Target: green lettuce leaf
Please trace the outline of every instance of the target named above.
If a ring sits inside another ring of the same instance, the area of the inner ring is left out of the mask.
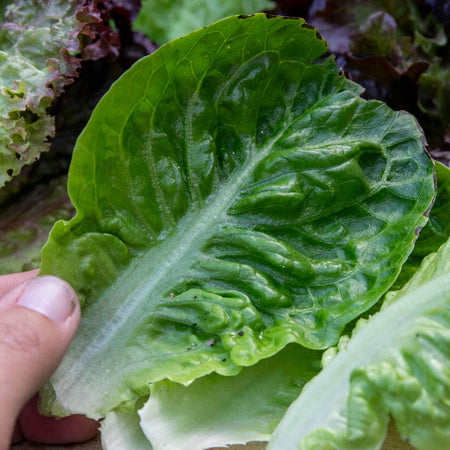
[[[46,111],[53,99],[62,92],[64,85],[68,84],[76,74],[76,70],[80,61],[69,53],[79,48],[77,37],[82,28],[75,16],[77,8],[76,2],[64,0],[47,0],[38,2],[30,0],[21,0],[14,2],[4,1],[0,3],[0,83],[0,187],[17,174],[24,165],[30,164],[38,158],[40,153],[48,150],[49,144],[46,139],[54,134],[54,120]]]
[[[438,250],[441,245],[450,237],[450,168],[436,161],[437,196],[429,215],[429,220],[427,224],[420,234],[412,253],[404,265],[400,274],[395,283],[395,288],[401,288],[414,274],[420,265],[424,257]]]
[[[200,378],[187,387],[168,381],[163,381],[152,384],[150,399],[139,412],[141,419],[141,428],[152,444],[154,449],[199,450],[212,447],[220,447],[230,444],[243,444],[250,441],[267,441],[289,406],[298,396],[305,383],[319,372],[322,352],[309,350],[297,345],[291,344],[278,354],[244,370],[236,377],[225,377],[215,374]]]
[[[103,450],[152,450],[152,446],[145,436],[140,428],[140,418],[136,411],[119,411],[111,411],[101,423],[101,441]]]
[[[163,44],[223,18],[237,14],[253,14],[260,11],[273,9],[274,3],[269,0],[143,0],[140,12],[133,25],[135,30],[142,32],[159,45]]]
[[[436,161],[436,167],[437,189],[436,199],[430,212],[429,221],[422,231],[413,251],[412,256],[420,257],[424,257],[438,250],[440,246],[444,244],[450,236],[450,168]]]
[[[318,59],[327,50],[324,42],[305,21],[262,15],[232,17],[172,42],[136,64],[115,83],[96,108],[75,149],[69,176],[69,193],[78,213],[73,220],[56,224],[42,253],[41,274],[54,273],[71,283],[84,301],[84,318],[66,358],[42,394],[47,408],[55,415],[78,411],[99,418],[120,404],[148,394],[148,384],[165,378],[184,384],[212,372],[229,376],[274,354],[291,341],[320,350],[336,343],[343,326],[375,303],[393,283],[412,248],[434,196],[433,164],[422,147],[422,136],[413,117],[359,97],[360,87],[340,76],[332,58]]]
[[[389,294],[382,310],[368,321],[359,322],[351,340],[341,343],[338,353],[327,364],[324,370],[304,388],[299,398],[293,403],[274,434],[268,449],[311,449],[316,448],[339,449],[378,449],[383,441],[390,416],[394,419],[401,436],[418,449],[442,449],[450,447],[450,239],[437,252],[427,256],[413,278],[399,291]]]
[[[73,216],[74,212],[72,205],[68,197],[66,187],[67,177],[64,176],[51,181],[48,185],[43,184],[33,187],[32,193],[26,193],[18,198],[13,198],[9,205],[4,208],[0,216],[0,275],[24,271],[38,268],[40,261],[40,250],[47,240],[49,231],[57,220],[63,219],[68,220]]]

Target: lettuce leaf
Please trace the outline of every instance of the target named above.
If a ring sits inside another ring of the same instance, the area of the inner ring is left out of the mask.
[[[4,208],[0,216],[0,275],[34,269],[39,267],[40,259],[40,250],[47,240],[49,231],[56,221],[63,219],[68,220],[73,216],[74,210],[68,197],[66,187],[67,177],[63,176],[53,180],[47,185],[43,184],[33,187],[32,191],[18,198],[14,198],[10,205]]]
[[[450,213],[450,168],[436,161],[436,167],[437,189],[436,199],[430,212],[429,221],[421,233],[411,256],[424,257],[438,250],[446,241],[450,235]]]
[[[403,266],[400,274],[394,285],[397,289],[402,287],[414,274],[420,265],[424,257],[438,250],[441,245],[443,245],[450,236],[450,168],[436,161],[437,192],[435,201],[429,215],[429,221],[420,234],[413,251],[407,261]]]
[[[54,135],[54,120],[45,110],[75,74],[80,61],[69,54],[78,48],[77,34],[81,31],[82,26],[75,17],[76,3],[63,0],[48,0],[39,2],[28,0],[21,0],[17,2],[1,2],[0,7],[0,14],[2,21],[0,28],[0,187],[18,173],[25,164],[30,164],[38,158],[40,153],[48,150],[47,137]]]
[[[84,317],[70,351],[42,395],[46,408],[54,414],[80,412],[96,417],[147,394],[149,384],[163,379],[186,383],[212,372],[230,376],[295,342],[319,350],[335,344],[344,325],[374,304],[393,283],[412,248],[434,196],[433,165],[422,146],[422,136],[413,117],[359,97],[360,87],[340,76],[332,58],[320,59],[327,47],[314,29],[300,20],[257,15],[249,17],[231,17],[170,43],[139,62],[118,80],[98,105],[76,145],[69,175],[69,193],[78,213],[70,222],[57,222],[42,253],[41,274],[52,273],[70,281],[84,302]]]
[[[318,370],[317,361],[322,353],[295,347],[289,346],[277,355],[262,361],[253,367],[244,369],[237,377],[224,377],[213,374],[202,378],[185,387],[165,380],[151,385],[151,398],[139,412],[126,413],[125,417],[134,417],[134,426],[118,427],[102,427],[102,439],[108,443],[107,450],[117,448],[121,450],[138,448],[133,441],[135,434],[142,436],[142,428],[156,449],[160,448],[181,450],[185,448],[192,450],[258,440],[267,441],[273,431],[272,427],[280,421],[284,412],[293,400],[296,392],[300,393],[302,387]],[[402,287],[411,279],[424,257],[438,250],[450,235],[449,209],[450,203],[450,169],[436,162],[437,196],[430,214],[429,221],[420,235],[414,249],[395,284]],[[391,423],[385,442],[398,433]],[[323,359],[325,365],[336,351],[330,348]],[[339,343],[340,348],[348,345],[348,339],[344,336]],[[388,298],[398,296],[398,290],[388,294]],[[297,373],[299,378],[294,383],[291,378]],[[110,413],[114,417],[124,411]],[[245,436],[239,433],[240,428],[245,432]],[[384,306],[390,302],[385,299]],[[279,402],[280,395],[284,401]],[[113,441],[118,447],[112,446]]]
[[[107,450],[143,449],[147,448],[160,449],[194,450],[252,441],[267,441],[290,404],[297,397],[305,383],[319,372],[322,352],[309,350],[292,343],[276,355],[244,370],[236,377],[226,377],[214,374],[203,377],[186,386],[166,380],[152,384],[150,397],[142,408],[138,406],[131,410],[117,410],[110,412],[102,423],[101,433],[103,448]]]
[[[329,361],[324,370],[305,387],[300,396],[291,406],[271,439],[268,449],[310,449],[315,448],[378,449],[383,441],[390,415],[394,420],[402,437],[419,449],[449,448],[450,442],[450,346],[450,239],[437,252],[427,256],[413,278],[400,291],[389,293],[382,310],[368,321],[360,321],[351,339],[341,345],[337,355]]]
[[[229,444],[243,444],[250,441],[267,441],[289,406],[298,396],[305,383],[319,372],[322,352],[310,350],[294,344],[290,344],[278,354],[244,370],[235,377],[225,377],[215,374],[200,378],[187,387],[168,381],[163,381],[152,384],[150,399],[139,412],[141,420],[141,428],[155,449],[200,450],[212,447],[220,447]]]
[[[339,61],[345,71],[351,75],[352,79],[362,84],[367,90],[366,95],[371,98],[376,98],[384,101],[396,110],[406,110],[414,114],[424,129],[430,143],[433,154],[444,153],[443,157],[448,160],[446,144],[450,135],[450,71],[448,54],[450,49],[448,22],[444,27],[448,15],[445,2],[412,0],[367,0],[363,2],[352,0],[314,0],[310,9],[309,21],[320,29],[322,35],[329,41],[330,51],[339,53]]]
[[[296,347],[289,346],[277,355],[261,362],[251,368],[244,369],[237,377],[223,377],[216,375],[209,375],[186,387],[166,381],[155,383],[151,388],[151,397],[140,412],[141,422],[135,433],[141,434],[143,428],[156,449],[160,448],[181,450],[185,448],[190,450],[206,448],[213,445],[220,446],[259,440],[268,441],[272,432],[271,426],[276,424],[281,420],[284,409],[277,400],[281,394],[284,399],[285,409],[294,399],[295,392],[300,392],[305,382],[312,378],[320,353]],[[430,214],[429,221],[420,235],[412,253],[403,267],[400,275],[395,284],[402,287],[408,282],[417,270],[424,257],[437,250],[450,236],[449,208],[450,204],[450,168],[436,162],[437,196]],[[385,307],[404,291],[395,291],[388,293],[383,303]],[[336,349],[329,349],[323,358],[324,366],[336,353]],[[390,422],[385,442],[398,433]],[[344,348],[348,343],[348,339],[345,335],[339,342],[339,347]],[[291,378],[297,372],[303,381],[292,383]],[[265,425],[265,433],[258,432],[258,426]],[[121,440],[122,445],[121,449],[134,448],[130,443],[127,447]],[[241,428],[245,431],[245,438],[236,432]],[[275,387],[277,392],[271,392],[266,386]],[[138,414],[134,412],[136,423],[140,422]],[[105,438],[109,431],[105,429],[101,434]],[[290,391],[285,388],[286,384],[292,387]],[[248,405],[253,405],[251,411],[247,410]],[[258,408],[259,404],[263,405],[262,412]],[[298,362],[295,357],[296,351],[299,355]],[[284,374],[278,379],[280,373]]]
[[[111,411],[101,423],[101,441],[103,450],[152,450],[152,446],[145,436],[140,428],[140,419],[137,413],[133,411],[119,411]]]
[[[161,45],[209,24],[226,17],[237,14],[253,14],[265,10],[269,10],[274,7],[274,3],[269,0],[143,0],[141,9],[138,16],[134,22],[133,26],[135,30],[142,32],[159,45]]]

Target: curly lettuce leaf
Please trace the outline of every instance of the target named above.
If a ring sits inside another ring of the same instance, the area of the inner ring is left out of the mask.
[[[359,322],[351,339],[345,343],[341,343],[338,353],[329,361],[324,370],[304,388],[299,398],[293,403],[274,434],[269,445],[268,449],[309,449],[318,448],[341,449],[376,449],[380,447],[385,435],[390,416],[394,419],[401,436],[418,449],[448,448],[450,444],[450,305],[450,239],[437,252],[427,256],[413,278],[399,291],[390,293],[381,311],[367,321]]]
[[[212,447],[221,447],[230,444],[243,444],[250,441],[267,441],[289,406],[298,396],[302,388],[320,369],[321,352],[306,349],[300,346],[291,344],[276,355],[260,362],[255,366],[245,369],[235,377],[225,377],[215,374],[200,378],[187,387],[168,381],[163,381],[152,384],[150,398],[139,412],[141,420],[140,426],[155,450],[162,449],[171,450],[200,450]]]
[[[74,32],[78,27],[75,16],[76,6],[74,2],[52,0],[39,2],[25,0],[11,3],[4,2],[0,5],[3,22],[0,27],[0,187],[18,173],[23,166],[36,160],[41,152],[48,150],[47,137],[54,135],[54,120],[45,112],[52,100],[73,73],[76,67],[67,51],[76,49],[78,44]]]
[[[309,19],[329,42],[331,51],[340,53],[339,60],[346,72],[350,73],[353,80],[360,82],[366,89],[366,95],[383,100],[396,110],[407,110],[416,116],[424,129],[436,155],[445,147],[450,131],[450,72],[448,56],[450,47],[448,36],[448,27],[444,26],[445,21],[444,2],[424,2],[416,0],[367,0],[363,2],[352,0],[315,0],[311,6]]]
[[[422,146],[422,136],[413,117],[359,97],[360,87],[340,76],[332,58],[318,59],[327,50],[324,41],[302,20],[261,15],[246,17],[231,17],[168,44],[130,68],[102,99],[77,143],[69,173],[69,193],[78,213],[73,220],[56,224],[42,253],[41,273],[54,273],[71,283],[84,301],[84,318],[69,353],[42,395],[52,413],[80,412],[99,418],[119,405],[148,394],[148,384],[163,379],[186,383],[212,372],[235,376],[240,370],[274,354],[292,341],[319,350],[335,344],[343,327],[377,301],[392,284],[413,247],[417,229],[426,224],[425,214],[434,196],[433,165]]]
[[[309,15],[312,23],[319,28],[330,42],[330,48],[332,52],[346,53],[352,51],[355,55],[360,56],[372,54],[381,55],[388,59],[395,65],[401,65],[402,58],[408,59],[414,55],[416,60],[420,59],[417,46],[421,47],[421,57],[434,56],[437,47],[446,46],[447,38],[444,28],[431,13],[431,9],[425,7],[415,0],[369,0],[362,2],[355,0],[314,0],[309,11]]]
[[[143,0],[142,7],[133,25],[135,30],[142,32],[159,45],[163,44],[223,18],[237,14],[253,14],[260,11],[273,9],[274,3],[269,0]]]
[[[47,109],[55,97],[59,95],[75,75],[81,61],[71,54],[80,47],[77,37],[83,29],[83,24],[76,19],[77,5],[76,1],[58,0],[33,1],[29,0],[22,0],[14,2],[4,1],[0,3],[0,88],[0,187],[20,172],[22,167],[35,161],[41,153],[49,149],[48,137],[54,136],[54,119],[47,113]]]

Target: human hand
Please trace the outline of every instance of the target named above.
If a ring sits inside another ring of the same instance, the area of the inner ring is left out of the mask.
[[[44,443],[61,443],[81,442],[89,439],[97,433],[98,423],[83,416],[76,415],[61,419],[57,419],[41,416],[37,411],[37,396],[31,398],[55,370],[65,353],[76,331],[80,317],[80,307],[76,294],[69,284],[54,276],[44,276],[35,278],[37,271],[0,276],[0,450],[8,450],[12,440],[17,441],[23,438]]]

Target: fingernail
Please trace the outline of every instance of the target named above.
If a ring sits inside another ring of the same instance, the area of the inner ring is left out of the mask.
[[[64,322],[72,313],[75,308],[75,294],[72,288],[64,281],[54,276],[38,276],[28,283],[16,304],[30,309],[40,313],[52,320],[59,323]]]

